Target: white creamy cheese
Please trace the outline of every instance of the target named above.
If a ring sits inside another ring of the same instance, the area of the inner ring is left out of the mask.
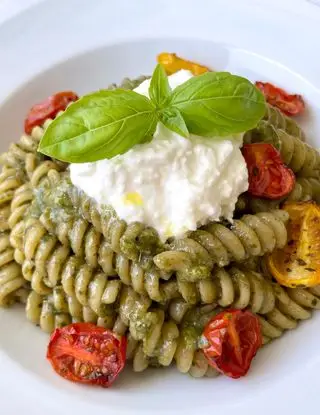
[[[156,229],[163,241],[171,236],[181,237],[187,230],[195,230],[198,226],[225,218],[231,221],[238,196],[248,189],[248,172],[240,150],[242,143],[242,134],[221,138],[206,138],[195,136],[186,139],[159,124],[151,142],[135,146],[125,154],[91,163],[71,164],[70,169],[72,183],[94,199],[100,205],[112,205],[120,218],[128,222],[139,221]],[[191,72],[182,70],[168,77],[172,89],[186,81],[192,76]],[[150,81],[146,80],[134,91],[147,96]]]

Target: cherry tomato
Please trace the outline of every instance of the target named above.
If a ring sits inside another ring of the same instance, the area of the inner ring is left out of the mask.
[[[313,202],[305,202],[285,203],[282,208],[289,213],[290,220],[287,227],[288,235],[288,243],[283,249],[274,251],[268,258],[268,266],[271,273],[276,280],[282,285],[295,288],[296,286],[311,287],[320,284],[320,206]]]
[[[61,328],[57,328],[51,336],[47,351],[47,359],[50,361],[53,368],[58,374],[66,379],[76,382],[108,387],[112,384],[123,369],[125,364],[126,346],[127,342],[125,337],[118,337],[111,331],[102,327],[99,327],[91,323],[75,323]]]
[[[303,99],[301,95],[293,94],[289,94],[284,90],[273,85],[267,82],[268,83],[258,81],[255,84],[261,91],[264,95],[268,103],[276,107],[280,110],[285,114],[289,116],[294,116],[302,113],[305,109],[305,104]]]
[[[26,134],[31,134],[33,128],[42,124],[48,118],[54,118],[58,112],[66,109],[67,105],[71,102],[78,100],[78,96],[74,92],[70,91],[63,91],[50,96],[42,102],[35,105],[30,109],[25,120],[25,124],[24,126]]]
[[[212,318],[205,328],[203,334],[209,345],[203,351],[210,365],[222,373],[235,379],[246,375],[250,367],[251,362],[262,344],[262,338],[260,324],[258,318],[249,311],[237,310],[230,309],[222,312]]]
[[[247,164],[249,176],[249,187],[248,192],[255,196],[271,199],[279,199],[288,194],[292,191],[295,183],[295,176],[292,170],[283,164],[280,154],[271,144],[261,143],[256,143],[252,144],[245,144],[242,148],[242,153]]]

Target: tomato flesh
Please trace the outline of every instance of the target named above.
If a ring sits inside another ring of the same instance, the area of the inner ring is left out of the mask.
[[[303,99],[301,95],[295,94],[289,94],[281,88],[277,87],[270,83],[266,82],[257,81],[255,84],[261,91],[264,95],[268,103],[276,107],[280,110],[285,114],[289,116],[294,116],[302,113],[305,109],[305,104]]]
[[[47,358],[50,362],[54,370],[61,376],[70,381],[108,387],[112,384],[123,369],[125,364],[126,350],[126,338],[117,336],[111,331],[90,323],[75,323],[61,328],[57,328],[51,336],[47,351]]]
[[[55,118],[58,112],[65,110],[69,103],[75,101],[79,99],[75,93],[71,91],[63,91],[50,96],[42,102],[35,105],[30,109],[25,120],[24,128],[26,134],[31,134],[32,130],[34,127],[42,125],[46,119],[51,118]]]
[[[249,187],[248,192],[255,196],[270,199],[279,199],[290,193],[293,189],[295,182],[295,176],[292,170],[283,164],[280,154],[271,144],[263,143],[255,143],[251,144],[245,144],[242,148],[242,153],[247,165],[249,177]]]
[[[290,219],[287,227],[288,235],[288,243],[283,249],[274,251],[268,258],[268,266],[271,273],[276,280],[282,285],[294,288],[297,287],[311,287],[320,284],[320,207],[315,202],[304,202],[286,203],[282,208],[289,213]]]
[[[248,310],[226,310],[213,317],[205,328],[203,334],[208,344],[203,351],[210,365],[222,373],[232,378],[236,379],[246,375],[250,367],[253,358],[262,344],[262,338],[260,324],[258,318]]]

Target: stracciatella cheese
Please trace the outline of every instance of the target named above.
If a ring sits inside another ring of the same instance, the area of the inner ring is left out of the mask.
[[[111,205],[119,217],[127,222],[138,221],[155,228],[163,241],[171,236],[181,237],[188,230],[192,230],[211,221],[219,221],[222,217],[232,221],[235,204],[239,195],[248,189],[248,171],[240,150],[242,143],[242,134],[221,138],[217,137],[207,138],[192,136],[187,139],[169,130],[161,124],[158,124],[153,140],[148,143],[137,145],[126,153],[110,159],[101,160],[96,162],[70,165],[70,170],[72,183],[94,199],[100,205]],[[193,75],[188,71],[182,70],[170,76],[169,82],[172,89],[189,79]],[[150,81],[146,80],[134,91],[147,96]]]

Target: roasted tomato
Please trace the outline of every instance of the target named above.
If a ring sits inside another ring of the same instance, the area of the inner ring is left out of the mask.
[[[320,206],[312,202],[301,202],[299,203],[287,203],[282,207],[290,214],[290,220],[287,228],[288,232],[288,243],[283,249],[274,251],[268,258],[268,266],[272,275],[282,285],[290,287],[309,287],[320,284]]]
[[[213,317],[206,326],[203,334],[208,345],[203,349],[204,353],[207,358],[210,365],[222,373],[235,379],[246,375],[250,367],[251,362],[262,344],[262,338],[260,324],[258,319],[254,314],[249,311],[237,310],[226,310]]]
[[[176,54],[172,53],[167,53],[163,52],[157,56],[158,63],[162,64],[167,74],[170,75],[182,69],[189,70],[195,75],[200,75],[211,70],[207,67],[203,66],[194,62],[186,60],[177,56]]]
[[[248,192],[252,195],[269,199],[279,199],[290,193],[293,189],[295,182],[295,176],[291,169],[290,169],[283,164],[280,154],[271,144],[261,143],[256,143],[252,144],[245,144],[242,148],[242,153],[245,159],[247,165],[249,176],[249,187]]]
[[[64,327],[56,329],[51,336],[47,351],[47,358],[56,372],[66,379],[76,382],[109,387],[115,380],[124,367],[126,354],[126,338],[117,336],[109,330],[90,323],[75,323]]]
[[[66,91],[62,92],[59,92],[49,97],[40,103],[37,104],[32,107],[26,117],[24,126],[26,134],[31,134],[33,128],[42,124],[48,118],[54,118],[58,112],[66,109],[67,105],[71,102],[78,100],[78,96],[74,92],[70,91]]]
[[[294,116],[302,113],[305,108],[305,104],[303,99],[301,95],[293,94],[289,94],[282,89],[275,86],[270,83],[267,83],[258,81],[255,84],[263,93],[268,103],[276,107],[280,110],[285,114],[289,116]]]

